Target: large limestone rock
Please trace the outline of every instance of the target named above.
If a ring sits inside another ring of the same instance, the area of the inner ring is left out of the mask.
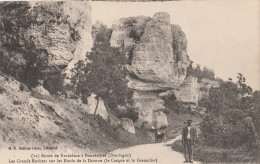
[[[190,63],[187,53],[187,41],[184,33],[179,26],[170,24],[170,17],[168,13],[161,12],[156,14],[151,18],[142,16],[120,19],[118,24],[112,26],[112,31],[113,30],[110,41],[111,46],[120,47],[124,49],[129,59],[129,65],[126,66],[130,73],[127,77],[129,81],[128,86],[136,91],[135,92],[133,97],[135,101],[135,107],[139,108],[140,112],[139,120],[135,124],[137,126],[141,126],[143,122],[148,123],[148,127],[152,127],[154,124],[154,120],[158,120],[155,122],[168,122],[166,117],[157,117],[155,113],[159,110],[164,109],[164,102],[158,94],[168,90],[172,90],[179,86],[184,80],[186,76],[187,68]]]
[[[0,9],[1,12],[0,17],[0,36],[1,48],[6,55],[18,56],[20,61],[24,63],[26,56],[31,55],[31,58],[37,58],[38,61],[36,66],[44,75],[43,79],[47,78],[51,74],[64,71],[65,69],[73,66],[77,61],[85,58],[86,52],[90,50],[92,46],[91,25],[91,8],[88,1],[75,1],[73,2],[65,1],[63,2],[0,2]]]
[[[174,88],[181,84],[184,79],[186,75],[187,68],[190,62],[187,56],[186,49],[186,39],[184,34],[179,27],[170,24],[170,16],[166,13],[156,13],[153,17],[147,24],[139,44],[135,48],[133,55],[131,66],[129,67],[132,72],[138,77],[140,81],[144,81],[149,84],[150,83],[159,83],[161,86],[161,88]]]
[[[32,91],[40,95],[49,96],[50,96],[50,93],[42,86],[40,85],[34,88],[32,88]]]

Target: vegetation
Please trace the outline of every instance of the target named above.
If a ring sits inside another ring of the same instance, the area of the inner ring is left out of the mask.
[[[196,112],[193,112],[191,109],[191,107],[192,103],[188,103],[182,102],[177,100],[175,95],[173,94],[175,93],[172,93],[168,95],[163,97],[164,103],[165,101],[164,107],[165,105],[166,109],[162,111],[166,114],[167,114],[171,113],[169,112],[172,111],[179,115],[181,114],[185,114],[188,113],[192,115],[195,115]]]
[[[190,65],[188,68],[187,72],[187,76],[191,76],[196,77],[200,80],[204,78],[206,78],[210,80],[216,80],[214,71],[213,70],[206,67],[202,67],[204,68],[202,70],[201,67],[198,63],[195,68],[194,66],[193,68],[192,61]]]
[[[126,106],[128,112],[124,113],[124,115],[129,116],[135,120],[138,114],[132,107],[132,97],[133,91],[127,87],[127,81],[125,77],[127,73],[127,71],[124,66],[128,62],[122,50],[118,48],[111,47],[107,39],[104,39],[105,35],[103,33],[99,33],[96,38],[94,45],[91,52],[86,56],[87,59],[86,63],[83,61],[78,62],[74,70],[73,71],[73,75],[71,79],[71,86],[74,93],[75,93],[73,97],[77,98],[81,98],[83,102],[87,103],[87,98],[92,94],[96,95],[97,102],[96,109],[98,108],[99,102],[100,99],[104,100],[106,105],[111,109],[117,109],[117,106]],[[133,112],[130,115],[129,112]]]
[[[219,88],[211,88],[209,95],[207,107],[208,109],[208,114],[203,120],[201,124],[201,137],[203,145],[206,145],[214,148],[227,149],[242,149],[246,152],[250,153],[246,155],[248,155],[256,159],[257,152],[260,150],[259,139],[256,128],[259,129],[258,127],[260,119],[259,114],[259,101],[257,102],[260,98],[258,92],[254,92],[251,97],[252,87],[246,85],[245,78],[240,72],[237,76],[238,80],[237,85],[231,81],[225,82],[221,84]]]
[[[246,84],[246,78],[240,73],[238,73],[236,84],[230,80],[226,82],[222,81],[219,88],[211,88],[209,92],[209,97],[199,101],[199,105],[207,108],[206,114],[201,123],[200,124],[200,137],[199,141],[195,147],[195,151],[194,158],[203,162],[255,162],[260,151],[260,142],[258,132],[259,132],[260,118],[260,95],[259,91],[252,92],[252,88]],[[183,147],[181,142],[176,142],[172,147],[174,150],[183,151]]]

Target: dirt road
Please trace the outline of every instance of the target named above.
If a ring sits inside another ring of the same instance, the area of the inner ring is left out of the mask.
[[[123,149],[118,149],[112,152],[111,153],[119,155],[122,154],[131,154],[132,162],[121,162],[124,163],[128,163],[135,164],[139,163],[152,164],[158,163],[161,164],[180,164],[184,163],[184,158],[183,154],[180,153],[172,150],[171,146],[166,146],[173,143],[181,138],[181,136],[176,137],[176,138],[165,143],[159,143],[140,145]],[[194,164],[198,164],[199,162],[194,161]],[[119,163],[117,162],[111,162],[114,163]]]

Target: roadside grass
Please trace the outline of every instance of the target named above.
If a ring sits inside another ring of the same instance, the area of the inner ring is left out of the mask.
[[[202,145],[203,144],[199,143],[195,145],[194,150],[194,159],[195,161],[199,161],[203,163],[254,163],[257,161],[256,160],[250,153],[246,152],[243,148],[233,149],[224,149],[211,147]],[[172,144],[171,148],[175,151],[183,153],[184,152],[184,148],[182,143],[181,140],[178,140]]]

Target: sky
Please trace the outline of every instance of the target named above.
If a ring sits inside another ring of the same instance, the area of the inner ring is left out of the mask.
[[[100,21],[109,26],[110,26],[121,18],[136,16],[141,15],[152,17],[157,12],[168,12],[171,18],[171,23],[179,25],[185,33],[188,41],[188,47],[187,51],[190,58],[195,64],[200,64],[201,66],[205,66],[214,70],[216,76],[226,80],[230,77],[236,82],[237,73],[242,73],[246,78],[246,83],[254,89],[260,90],[260,57],[259,52],[260,42],[259,1],[257,0],[196,0],[194,1],[180,1],[158,2],[91,2],[92,10],[92,21],[93,25],[96,21]]]

